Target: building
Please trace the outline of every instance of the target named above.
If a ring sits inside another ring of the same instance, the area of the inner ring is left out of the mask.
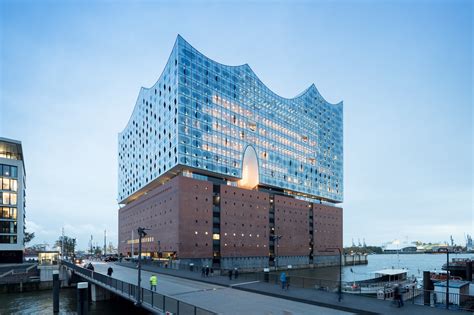
[[[188,262],[212,263],[217,267],[226,268],[234,266],[253,268],[282,264],[301,265],[338,262],[333,248],[342,248],[342,208],[335,206],[343,201],[343,105],[326,103],[313,84],[296,98],[289,99],[278,96],[263,84],[248,65],[229,66],[218,63],[203,55],[178,36],[166,66],[158,81],[150,88],[142,88],[127,126],[118,136],[119,174],[118,188],[119,216],[119,253],[131,255],[137,252],[137,226],[151,228],[142,244],[147,255],[174,258]]]
[[[0,263],[19,263],[23,262],[24,239],[25,225],[25,179],[26,175],[21,142],[12,139],[0,138],[0,185],[1,183],[0,197]]]

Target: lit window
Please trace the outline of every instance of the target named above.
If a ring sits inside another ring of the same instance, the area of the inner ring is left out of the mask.
[[[248,122],[248,127],[251,131],[255,132],[257,128],[257,124],[255,122],[251,121]]]
[[[220,234],[213,234],[213,240],[220,240]]]

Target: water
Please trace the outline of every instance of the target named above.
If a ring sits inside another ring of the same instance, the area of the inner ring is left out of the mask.
[[[5,315],[9,314],[22,315],[38,314],[40,315],[53,314],[53,307],[52,290],[17,293],[0,294],[0,314]],[[89,305],[89,315],[96,315],[129,314],[134,314],[141,315],[150,313],[142,309],[136,308],[132,303],[116,297],[110,300],[91,303]],[[60,314],[76,314],[77,301],[75,288],[61,288],[60,293]]]
[[[441,270],[442,265],[446,262],[446,254],[405,254],[397,256],[396,254],[388,254],[386,255],[372,255],[368,256],[368,265],[343,266],[342,280],[349,282],[373,277],[373,271],[388,268],[408,268],[408,276],[413,275],[417,277],[422,277],[424,270]],[[0,294],[0,315],[15,314],[53,314],[52,290],[40,291],[20,293]],[[94,315],[131,314],[148,314],[148,312],[134,307],[132,303],[119,298],[89,304],[90,310],[89,314]],[[329,280],[338,281],[339,277],[339,267],[317,268],[319,269],[294,270],[290,271],[289,275]],[[76,308],[76,289],[72,288],[68,289],[62,288],[60,292],[60,314],[75,314]],[[450,254],[450,258],[469,258],[474,259],[474,254]],[[352,267],[354,272],[350,272]]]
[[[389,268],[408,268],[407,275],[423,278],[423,271],[427,271],[442,270],[442,265],[446,263],[446,254],[384,254],[382,255],[368,255],[368,265],[344,266],[342,270],[342,280],[349,282],[356,280],[368,279],[374,277],[373,271]],[[289,275],[329,280],[338,281],[339,275],[339,267],[325,267],[325,268],[298,270],[292,270]],[[474,254],[449,254],[450,262],[452,258],[470,258],[474,261]]]

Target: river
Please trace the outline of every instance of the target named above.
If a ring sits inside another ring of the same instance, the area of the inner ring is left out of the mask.
[[[53,314],[52,290],[45,290],[39,291],[19,293],[12,293],[0,294],[0,314],[3,315],[32,315],[30,314],[48,315]],[[135,314],[140,315],[149,313],[142,309],[135,307],[132,303],[119,298],[115,298],[110,300],[91,303],[89,305],[89,315]],[[76,301],[76,289],[72,288],[61,288],[60,293],[60,310],[59,314],[76,314],[77,306]]]
[[[385,254],[381,255],[368,255],[368,265],[343,266],[342,281],[350,281],[370,278],[374,271],[387,268],[407,268],[409,276],[413,275],[421,278],[424,270],[441,270],[442,265],[446,262],[446,254]],[[53,314],[52,295],[52,291],[48,290],[42,291],[20,293],[0,294],[0,314]],[[134,307],[132,303],[118,298],[111,300],[91,303],[89,314],[94,315],[131,314],[149,314],[145,311]],[[289,272],[289,275],[337,281],[339,276],[339,267],[316,268],[318,269],[293,270]],[[73,314],[76,310],[76,290],[62,288],[60,292],[60,314]],[[474,254],[450,254],[450,258],[469,258],[474,259]]]
[[[378,255],[368,255],[368,265],[344,266],[342,270],[342,280],[350,282],[356,280],[368,279],[374,276],[373,272],[379,270],[389,268],[406,268],[408,276],[414,275],[416,277],[423,278],[423,271],[427,271],[442,270],[442,265],[446,263],[446,254],[380,254]],[[339,267],[326,267],[324,268],[297,270],[293,270],[288,274],[297,276],[337,281],[339,276]],[[452,258],[470,258],[474,261],[474,254],[449,254],[450,262]]]

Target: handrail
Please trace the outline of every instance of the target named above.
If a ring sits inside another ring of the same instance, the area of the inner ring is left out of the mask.
[[[141,292],[142,300],[141,302],[145,308],[149,308],[163,312],[168,311],[179,315],[180,309],[191,310],[193,314],[216,315],[217,313],[189,304],[166,295],[155,292],[144,288],[140,288]],[[112,291],[116,291],[125,297],[133,301],[136,301],[137,289],[138,289],[137,285],[113,278],[76,265],[67,261],[61,261],[64,265],[78,273],[93,280],[102,286]]]

